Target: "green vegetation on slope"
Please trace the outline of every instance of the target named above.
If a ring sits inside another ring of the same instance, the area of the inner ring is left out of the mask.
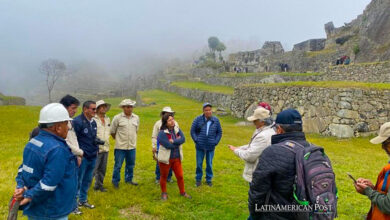
[[[230,72],[227,72],[219,74],[218,73],[217,77],[234,78],[241,78],[257,76],[269,76],[273,75],[288,76],[300,76],[304,77],[311,76],[317,76],[323,74],[321,73],[299,73],[283,72],[275,73],[271,72],[263,73],[238,73]],[[209,77],[213,77],[215,76],[211,76]]]
[[[198,90],[212,92],[216,93],[229,94],[233,94],[234,90],[234,88],[232,87],[215,85],[207,84],[203,82],[202,82],[181,81],[171,82],[171,86],[176,86],[182,88]]]
[[[386,90],[390,90],[390,83],[366,83],[362,82],[342,81],[319,81],[315,82],[311,81],[297,81],[295,82],[276,83],[264,84],[248,84],[243,86],[246,87],[311,87],[332,88],[356,88],[367,89]]]

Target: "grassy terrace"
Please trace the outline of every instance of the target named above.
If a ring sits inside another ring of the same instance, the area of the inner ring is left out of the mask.
[[[217,93],[232,95],[234,92],[234,88],[232,87],[215,85],[207,84],[203,82],[199,82],[183,81],[176,81],[178,82],[173,82],[172,81],[171,86],[174,86],[182,88],[197,90],[206,91],[210,92]]]
[[[321,55],[325,55],[329,54],[334,53],[337,51],[334,49],[323,49],[325,50],[315,51],[309,51],[305,52],[305,56],[308,57],[315,57]]]
[[[118,190],[112,188],[111,181],[114,161],[113,140],[111,142],[105,185],[110,192],[103,193],[90,190],[88,200],[97,206],[94,210],[82,209],[84,215],[80,216],[71,215],[69,220],[84,219],[227,219],[247,219],[248,213],[247,207],[248,189],[248,184],[242,177],[244,162],[237,157],[227,148],[228,144],[240,146],[249,143],[254,127],[239,127],[235,125],[238,120],[229,116],[220,118],[223,131],[223,136],[220,143],[216,149],[214,161],[214,187],[203,186],[195,188],[195,148],[190,136],[190,129],[192,121],[197,115],[201,114],[201,103],[170,93],[156,90],[142,92],[142,99],[146,102],[156,102],[156,105],[145,107],[135,107],[134,112],[139,115],[141,123],[138,134],[136,163],[134,173],[134,179],[141,185],[137,187],[121,184]],[[323,147],[330,158],[336,174],[336,182],[339,190],[338,213],[340,220],[362,219],[369,209],[370,205],[368,198],[355,192],[352,182],[345,173],[349,172],[356,177],[366,177],[375,182],[377,174],[383,166],[387,164],[388,157],[380,146],[370,144],[368,138],[339,139],[314,135],[307,135],[309,141]],[[154,183],[155,162],[152,158],[151,147],[151,133],[154,122],[158,120],[160,111],[165,106],[171,106],[176,112],[175,118],[178,122],[186,138],[186,142],[183,147],[184,155],[183,166],[186,191],[193,196],[193,200],[187,200],[180,197],[176,183],[168,184],[169,200],[163,203],[160,199],[160,187]],[[22,162],[22,154],[24,146],[28,140],[28,133],[36,126],[40,108],[35,106],[0,106],[0,120],[4,123],[0,124],[0,184],[0,219],[6,219],[8,201],[15,187],[15,177],[19,166]],[[111,118],[120,111],[117,105],[122,98],[106,99],[113,106],[107,115]],[[122,167],[122,179],[124,168]],[[20,219],[28,219],[20,216]]]
[[[263,73],[238,73],[230,72],[227,72],[219,74],[218,73],[217,77],[236,78],[246,77],[259,76],[269,76],[273,75],[288,76],[304,76],[302,77],[309,76],[317,76],[322,74],[320,73],[297,73],[283,72],[275,73],[271,72]]]
[[[342,81],[320,81],[316,82],[306,81],[297,81],[295,82],[278,83],[262,84],[249,84],[242,86],[245,87],[310,87],[331,88],[356,88],[367,89],[386,90],[390,90],[390,83],[366,83],[362,82]]]

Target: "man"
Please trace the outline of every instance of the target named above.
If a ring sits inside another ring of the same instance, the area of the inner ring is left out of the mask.
[[[138,116],[133,113],[133,108],[136,102],[129,99],[123,99],[119,106],[123,109],[123,112],[117,115],[113,119],[111,129],[111,133],[112,137],[116,140],[114,154],[115,159],[114,170],[112,180],[113,185],[116,189],[119,187],[120,177],[120,171],[124,160],[126,161],[125,172],[125,182],[132,185],[137,185],[139,184],[133,181],[133,170],[135,165],[137,133],[139,128],[140,121]]]
[[[191,129],[191,137],[195,143],[196,149],[196,185],[197,187],[201,186],[201,182],[203,173],[203,161],[206,156],[206,182],[208,186],[212,187],[212,179],[213,175],[212,164],[214,153],[215,148],[218,144],[222,136],[222,129],[218,118],[212,115],[212,105],[209,103],[203,103],[203,114],[195,118],[192,124]]]
[[[252,180],[252,174],[255,169],[258,162],[258,159],[261,154],[271,143],[271,136],[275,134],[272,124],[273,124],[270,113],[267,109],[260,107],[255,110],[253,115],[247,118],[247,120],[252,122],[256,128],[248,145],[244,145],[240,147],[236,147],[229,145],[230,150],[231,150],[239,157],[245,161],[245,168],[243,174],[243,178],[250,183]]]
[[[79,206],[83,206],[92,209],[96,207],[89,203],[87,199],[87,194],[93,178],[93,173],[95,166],[97,154],[99,148],[96,142],[97,132],[97,127],[96,122],[92,119],[95,115],[96,107],[96,103],[93,101],[87,101],[83,103],[83,112],[78,116],[74,119],[73,123],[78,142],[80,147],[84,152],[81,164],[79,169],[78,176],[79,185],[78,186]]]
[[[14,193],[14,199],[21,201],[20,205],[25,205],[23,212],[30,219],[68,219],[68,214],[72,212],[76,207],[77,179],[77,161],[75,156],[71,153],[71,149],[67,145],[65,140],[68,132],[68,121],[73,120],[69,117],[69,113],[61,103],[51,103],[42,108],[40,112],[39,123],[40,130],[38,135],[30,140],[25,147],[23,155],[23,164],[20,169],[16,178],[17,186]]]
[[[157,157],[159,146],[159,145],[157,141],[158,132],[159,133],[161,128],[162,122],[161,118],[162,118],[166,115],[170,115],[174,116],[174,112],[175,113],[171,108],[171,107],[168,106],[163,108],[160,114],[160,120],[156,121],[153,128],[152,137],[152,150],[153,156],[156,161],[156,167],[155,171],[156,177],[155,183],[158,184],[160,183],[160,170],[158,164]],[[169,172],[167,182],[173,182],[172,179],[172,169],[170,169]],[[175,120],[175,130],[179,130],[179,126],[177,122]]]
[[[390,164],[386,164],[381,171],[378,176],[377,181],[375,186],[370,180],[362,178],[358,178],[355,184],[356,191],[361,194],[367,196],[371,201],[372,206],[367,216],[367,220],[386,219],[390,219],[390,195],[388,187],[388,176],[390,172]],[[383,124],[380,128],[379,135],[369,141],[373,144],[382,144],[382,148],[390,157],[390,122],[388,122]]]
[[[99,145],[99,149],[94,173],[95,179],[95,183],[94,190],[96,191],[98,190],[102,192],[108,191],[103,187],[103,183],[106,172],[108,158],[108,154],[110,145],[109,141],[110,133],[110,118],[105,114],[110,110],[111,104],[103,102],[105,100],[100,100],[96,102],[96,116],[92,119],[94,119],[97,125],[97,137],[105,143],[103,145]]]
[[[77,140],[77,136],[76,135],[71,120],[70,122],[69,120],[68,125],[69,130],[66,139],[65,139],[68,145],[71,149],[73,154],[77,156],[78,164],[78,166],[80,166],[82,157],[83,156],[83,152],[79,147]],[[80,103],[76,98],[70,95],[65,95],[60,101],[60,103],[64,105],[64,106],[68,112],[70,118],[73,118],[75,114]],[[30,139],[31,139],[39,134],[40,129],[41,128],[37,127],[30,133]]]
[[[66,141],[68,145],[71,149],[73,154],[78,157],[77,158],[78,162],[78,167],[79,165],[80,167],[84,151],[80,149],[77,139],[77,138],[72,122],[69,122],[68,125],[69,130],[66,139]],[[73,118],[80,104],[79,100],[78,100],[74,97],[69,95],[65,95],[60,101],[60,103],[64,105],[64,106],[67,110],[70,118]]]
[[[298,111],[291,109],[287,109],[278,114],[275,121],[277,130],[277,134],[272,136],[271,141],[272,145],[266,148],[260,156],[257,166],[252,176],[252,181],[250,185],[249,196],[249,207],[250,215],[249,219],[294,219],[294,214],[286,212],[256,212],[256,209],[265,204],[270,205],[291,205],[293,201],[293,186],[296,172],[295,167],[295,153],[291,151],[283,146],[284,142],[289,141],[294,141],[306,147],[311,146],[306,140],[305,135],[302,131],[302,118]]]

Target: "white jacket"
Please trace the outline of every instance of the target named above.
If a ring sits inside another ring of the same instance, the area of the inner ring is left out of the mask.
[[[256,168],[258,161],[259,157],[265,148],[271,145],[271,136],[276,134],[275,130],[270,126],[266,126],[268,127],[263,127],[259,129],[256,129],[251,139],[250,143],[248,145],[244,145],[233,151],[239,157],[245,161],[245,168],[243,173],[243,177],[246,181],[251,182],[252,180],[252,173]]]

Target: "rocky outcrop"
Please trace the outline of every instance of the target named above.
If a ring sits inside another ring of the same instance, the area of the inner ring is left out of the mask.
[[[293,50],[294,51],[319,51],[324,49],[325,47],[325,43],[326,39],[312,39],[294,45]]]

